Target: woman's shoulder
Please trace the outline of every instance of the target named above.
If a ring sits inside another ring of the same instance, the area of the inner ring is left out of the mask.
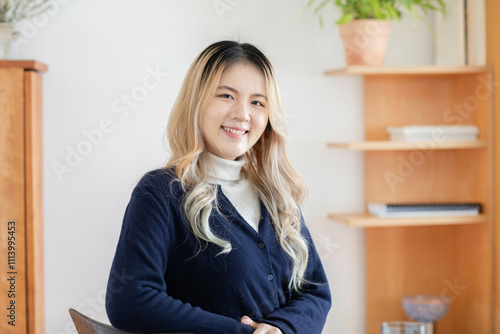
[[[178,177],[177,177],[173,168],[159,168],[148,172],[143,175],[137,184],[135,191],[145,192],[153,194],[163,195],[169,195],[169,197],[179,197],[183,194],[181,183]]]
[[[178,180],[177,176],[176,176],[174,168],[160,168],[152,170],[151,170],[144,174],[138,184],[142,183],[159,182],[164,182],[173,180],[177,179]]]

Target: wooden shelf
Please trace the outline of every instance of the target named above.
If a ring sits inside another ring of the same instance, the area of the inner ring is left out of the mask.
[[[411,75],[419,74],[426,75],[458,74],[477,73],[482,73],[490,70],[490,67],[484,66],[449,66],[427,65],[421,65],[419,66],[350,66],[343,68],[329,70],[324,73],[327,75]]]
[[[381,218],[368,214],[329,214],[328,218],[347,225],[355,227],[384,227],[407,226],[420,226],[443,225],[452,225],[471,224],[486,223],[488,219],[487,215],[469,216],[424,217],[412,218]]]
[[[47,72],[48,68],[49,67],[45,64],[35,60],[0,60],[0,68],[23,68],[26,70],[33,70],[39,72]]]
[[[487,146],[486,141],[455,141],[434,143],[414,142],[383,141],[361,141],[359,142],[331,142],[327,143],[328,147],[354,150],[375,151],[409,150],[435,150],[458,149],[472,149],[483,148]]]

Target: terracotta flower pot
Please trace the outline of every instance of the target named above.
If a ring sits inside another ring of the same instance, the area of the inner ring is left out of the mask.
[[[339,32],[343,43],[347,65],[383,65],[387,46],[387,42],[390,31],[390,22],[372,19],[358,19],[339,26]]]

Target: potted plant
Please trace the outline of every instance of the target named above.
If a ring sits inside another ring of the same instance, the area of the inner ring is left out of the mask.
[[[400,19],[404,11],[410,13],[415,19],[422,18],[430,11],[436,11],[444,13],[445,7],[444,0],[309,0],[307,6],[314,9],[314,12],[319,15],[320,25],[323,25],[323,12],[326,6],[330,4],[335,5],[341,9],[342,13],[342,17],[335,22],[339,25],[339,33],[343,42],[347,65],[383,65],[388,36],[390,31],[390,21]]]
[[[20,21],[38,16],[47,10],[52,6],[47,2],[50,0],[0,0],[0,59],[7,59],[9,54],[10,46],[15,34],[14,29],[14,24]]]

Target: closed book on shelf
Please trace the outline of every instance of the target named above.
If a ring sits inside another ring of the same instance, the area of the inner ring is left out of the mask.
[[[422,126],[416,125],[411,125],[409,126],[405,126],[397,127],[389,126],[385,129],[390,136],[390,140],[395,141],[418,141],[431,140],[436,142],[459,141],[476,141],[479,131],[477,126],[465,125],[460,126],[456,125],[451,126],[443,125],[426,125]]]
[[[479,215],[482,209],[481,203],[390,203],[392,204],[384,203],[368,203],[368,212],[381,218],[400,217],[424,217],[447,216],[464,216]]]
[[[436,142],[464,141],[476,141],[478,136],[472,135],[444,135],[441,137],[435,137],[431,135],[412,135],[408,136],[402,135],[391,135],[390,138],[391,141],[403,141],[407,142],[420,141],[428,141],[430,140]]]
[[[387,132],[392,135],[407,135],[405,136],[414,135],[427,135],[440,134],[453,136],[462,135],[470,136],[473,135],[478,135],[479,131],[477,126],[467,125],[413,125],[407,126],[400,126],[402,127],[388,126],[387,128]]]

